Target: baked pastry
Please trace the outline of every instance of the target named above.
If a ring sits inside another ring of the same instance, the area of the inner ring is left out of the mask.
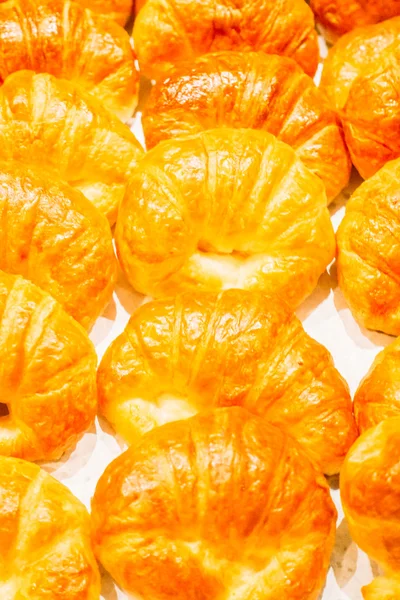
[[[396,416],[400,416],[400,340],[397,339],[378,354],[369,371],[361,383],[354,397],[354,409],[358,426],[361,432],[376,425],[385,419]]]
[[[116,230],[116,243],[121,264],[134,289],[154,297],[168,296],[187,289],[203,289],[216,290],[230,288],[255,289],[282,294],[291,306],[297,306],[314,288],[320,275],[333,258],[335,251],[334,235],[326,204],[326,196],[321,180],[307,169],[289,146],[279,141],[271,134],[255,130],[218,129],[163,142],[146,154],[132,177],[121,205]]]
[[[348,32],[355,28],[380,22],[391,18],[400,15],[400,0],[310,0],[310,5],[317,19],[322,26],[327,37],[332,41],[339,36]]]
[[[146,434],[141,441],[112,462],[98,482],[92,504],[95,554],[123,589],[153,600],[200,598],[215,599],[239,597],[243,600],[276,600],[316,600],[325,578],[334,539],[336,512],[324,477],[316,471],[297,443],[278,429],[238,408],[228,408],[204,413],[187,420],[165,425]]]
[[[192,60],[201,55],[222,50],[255,51],[259,50],[269,54],[278,54],[293,57],[309,76],[315,74],[319,60],[318,40],[312,11],[303,0],[204,0],[200,2],[181,0],[137,0],[137,10],[141,9],[136,17],[133,31],[134,43],[141,69],[149,78],[158,79],[172,66],[184,60]]]
[[[6,79],[0,90],[0,158],[30,164],[53,173],[79,190],[108,218],[111,224],[115,222],[118,206],[125,192],[127,182],[143,151],[130,129],[101,107],[100,103],[92,96],[79,89],[68,81],[60,80],[47,74],[35,74],[31,71],[17,72]]]
[[[328,474],[337,473],[344,457],[357,435],[348,388],[336,369],[328,351],[305,333],[299,320],[281,301],[259,292],[228,290],[221,293],[193,292],[143,305],[134,313],[125,330],[109,347],[98,369],[98,389],[100,410],[113,426],[129,443],[133,443],[139,435],[161,424],[190,416],[208,407],[239,405],[287,431],[305,447],[310,457]]]
[[[346,213],[337,233],[338,254],[337,265],[339,285],[355,318],[366,328],[385,332],[391,335],[400,336],[400,214],[398,183],[400,176],[400,158],[389,163],[369,180],[363,183],[355,192],[346,206]]]
[[[100,577],[91,545],[89,516],[84,506],[72,494],[67,488],[36,465],[13,458],[0,457],[0,590],[2,600],[25,598],[31,600],[59,599],[78,600],[100,600]]]
[[[336,114],[330,107],[324,94],[292,59],[258,52],[227,52],[206,55],[182,64],[173,70],[153,88],[145,108],[142,121],[148,149],[165,139],[199,132],[216,127],[251,128],[268,131],[294,148],[307,167],[321,177],[327,192],[328,200],[332,199],[348,184],[351,168],[351,163],[344,141],[342,129]]]
[[[86,328],[90,328],[110,300],[117,277],[117,262],[114,254],[111,232],[106,218],[78,191],[65,184],[14,163],[0,163],[0,269],[9,273],[20,274],[51,294],[63,307],[70,314]]]
[[[114,20],[122,26],[126,24],[133,11],[134,0],[80,0],[80,5],[104,16]]]
[[[97,406],[96,389],[96,369],[97,359],[93,345],[80,325],[49,295],[25,279],[0,271],[0,367],[1,413],[5,415],[0,419],[0,455],[12,456],[32,461],[59,459],[65,451],[73,445],[94,420]]]
[[[400,418],[391,418],[368,430],[359,439],[350,451],[341,470],[340,482],[342,503],[352,538],[361,548],[385,570],[385,577],[378,578],[362,590],[365,600],[395,600],[399,598],[400,582],[400,522],[399,515],[400,493],[400,465],[399,460],[400,434]]]
[[[363,178],[369,178],[390,160],[400,157],[400,145],[397,133],[400,120],[400,102],[397,92],[400,81],[400,17],[379,24],[359,29],[345,36],[334,46],[329,55],[325,66],[321,84],[334,103],[341,111],[340,115],[343,125],[346,141],[353,163]]]
[[[12,0],[0,3],[0,77],[3,82],[9,74],[21,70],[28,69],[38,72],[46,72],[61,78],[71,80],[93,94],[99,102],[105,105],[123,120],[130,118],[137,103],[138,93],[139,75],[135,66],[135,57],[128,34],[117,23],[86,10],[79,3],[68,0]]]

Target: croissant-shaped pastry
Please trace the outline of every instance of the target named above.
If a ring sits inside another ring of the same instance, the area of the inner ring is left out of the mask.
[[[363,589],[364,600],[398,600],[400,590],[400,520],[399,516],[400,494],[400,463],[399,459],[400,437],[400,418],[391,418],[368,430],[359,438],[350,451],[341,470],[340,482],[342,503],[352,538],[361,548],[385,570],[385,577],[380,577]]]
[[[348,32],[355,28],[379,22],[400,15],[400,0],[310,0],[310,5],[318,21],[323,27],[328,39],[334,40],[336,37]]]
[[[25,279],[0,271],[0,366],[1,414],[6,414],[0,420],[0,455],[12,456],[32,461],[59,459],[66,449],[70,448],[90,425],[95,417],[97,401],[96,394],[96,370],[97,358],[93,346],[82,327],[49,295]]]
[[[133,34],[135,46],[142,72],[149,77],[159,79],[172,66],[184,60],[192,60],[201,55],[224,50],[250,51],[259,50],[269,54],[277,54],[293,57],[308,75],[315,75],[319,60],[318,40],[314,25],[313,13],[303,0],[204,0],[200,2],[181,0],[146,0],[139,3]]]
[[[200,598],[215,600],[220,598],[250,600],[257,598],[264,600],[316,600],[325,578],[334,538],[336,513],[327,484],[294,440],[279,430],[239,408],[227,408],[204,413],[193,418],[162,426],[146,434],[141,441],[112,462],[98,482],[92,504],[95,553],[102,563],[124,590],[152,600]]]
[[[345,35],[331,48],[325,61],[321,79],[321,87],[325,92],[336,110],[344,109],[352,86],[358,77],[362,77],[384,65],[387,57],[392,55],[399,42],[398,41],[400,30],[400,17],[391,19],[379,24],[359,28]]]
[[[338,471],[347,452],[357,435],[348,388],[335,368],[330,353],[306,334],[299,320],[282,302],[259,292],[228,290],[220,294],[203,292],[184,294],[173,299],[145,304],[133,315],[125,330],[108,348],[97,373],[100,409],[116,430],[132,443],[138,435],[161,424],[190,416],[207,407],[239,405],[287,431],[305,447],[310,457],[327,473],[332,474]]]
[[[294,148],[307,167],[321,178],[325,185],[328,201],[332,199],[348,184],[351,166],[340,123],[334,111],[330,108],[324,93],[319,90],[294,60],[285,57],[249,52],[222,52],[203,56],[182,64],[168,74],[167,78],[156,85],[153,89],[143,115],[143,125],[148,149],[153,147],[162,140],[184,134],[195,133],[216,127],[249,128],[266,130]]]
[[[400,339],[397,339],[378,354],[368,373],[361,383],[354,397],[354,409],[358,426],[361,432],[376,425],[386,419],[395,416],[400,416]]]
[[[400,158],[389,163],[370,179],[362,184],[355,192],[346,207],[346,212],[337,234],[338,253],[337,264],[339,285],[355,318],[366,328],[385,332],[391,335],[400,335],[400,210],[398,199],[398,184],[400,177]]]
[[[390,21],[361,29],[341,39],[332,51],[332,56],[326,67],[326,75],[323,79],[323,87],[331,87],[331,93],[336,96],[336,89],[343,85],[344,89],[337,94],[342,108],[341,115],[346,141],[353,163],[363,178],[369,178],[390,160],[400,157],[400,145],[398,131],[400,120],[400,102],[398,91],[400,80],[400,17]]]
[[[216,290],[229,288],[256,289],[282,294],[292,306],[297,306],[314,288],[320,275],[333,258],[335,250],[334,234],[326,205],[326,196],[321,180],[307,169],[291,148],[267,132],[252,130],[217,129],[163,142],[150,151],[140,162],[130,181],[120,208],[116,231],[116,242],[121,263],[130,282],[137,291],[156,297],[174,295],[177,291],[198,288]]]
[[[126,24],[133,11],[134,0],[79,0],[80,5],[104,16],[112,19],[123,26]]]
[[[79,3],[68,0],[11,0],[6,2],[0,2],[0,77],[3,82],[9,74],[17,71],[27,69],[37,72],[46,72],[61,78],[70,80],[91,92],[99,102],[105,105],[123,120],[130,118],[137,103],[139,76],[135,66],[135,57],[128,34],[116,23],[84,9]]]
[[[82,192],[109,220],[112,225],[115,221],[119,203],[124,195],[128,180],[139,158],[143,155],[143,151],[128,127],[104,109],[94,97],[82,91],[68,81],[60,80],[47,74],[34,74],[31,70],[10,75],[0,89],[0,159],[12,159],[16,161],[35,165],[42,170],[50,171]]]
[[[100,577],[91,545],[90,520],[87,511],[81,503],[67,488],[36,465],[17,459],[0,456],[0,590],[2,600],[20,599],[39,600],[100,600]]]
[[[117,277],[117,263],[113,249],[111,232],[107,220],[79,191],[46,176],[41,176],[38,171],[29,170],[14,163],[0,164],[0,270],[21,275],[51,294],[63,307],[70,314],[86,328],[90,328],[110,300]]]

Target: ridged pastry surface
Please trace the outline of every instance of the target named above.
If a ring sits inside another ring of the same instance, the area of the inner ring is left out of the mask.
[[[23,278],[0,272],[0,401],[7,404],[9,414],[0,418],[0,454],[33,461],[59,459],[66,450],[71,447],[93,422],[97,410],[96,377],[97,359],[94,348],[82,327],[62,309],[51,296]]]
[[[361,432],[376,425],[385,419],[396,416],[400,416],[400,341],[396,340],[378,354],[368,373],[362,381],[354,397],[354,408],[357,422]]]
[[[317,472],[297,444],[279,430],[248,414],[243,409],[231,408],[217,410],[158,428],[145,435],[141,441],[111,463],[98,483],[92,504],[95,552],[102,563],[122,588],[152,600],[224,599],[261,600],[316,600],[324,581],[334,538],[336,512],[324,477]]]
[[[369,329],[377,330],[396,336],[400,335],[400,211],[399,198],[400,158],[389,163],[370,179],[362,184],[355,192],[347,204],[345,215],[337,233],[338,254],[337,263],[339,285],[354,316],[361,324]]]
[[[318,40],[314,25],[313,13],[303,0],[204,0],[200,2],[181,0],[146,0],[138,3],[140,9],[135,21],[133,34],[136,50],[141,68],[146,76],[158,79],[171,67],[184,60],[191,60],[208,53],[228,50],[241,51],[262,51],[268,54],[277,54],[293,57],[309,76],[315,74],[319,60]]]
[[[2,600],[26,599],[33,600],[100,600],[100,577],[91,546],[89,515],[84,507],[67,488],[37,466],[22,460],[0,457],[0,596]]]
[[[386,576],[377,578],[363,590],[365,600],[395,600],[399,597],[400,585],[399,573],[400,569],[400,517],[399,513],[400,499],[400,468],[399,457],[400,435],[400,418],[390,418],[365,432],[358,440],[348,454],[341,472],[340,482],[342,503],[352,538],[357,544],[364,551],[384,569]]]
[[[41,175],[40,171],[29,169],[14,162],[0,163],[0,269],[9,273],[22,275],[52,295],[63,307],[70,314],[86,328],[90,328],[111,298],[117,276],[117,262],[114,254],[111,232],[107,220],[80,192],[57,180]]]
[[[80,5],[104,16],[105,17],[113,19],[122,26],[124,26],[133,12],[135,0],[79,0]]]
[[[116,231],[117,249],[121,264],[135,290],[156,297],[167,296],[190,289],[220,290],[230,288],[255,289],[282,294],[291,306],[296,306],[313,290],[319,277],[334,256],[335,240],[326,204],[326,195],[321,180],[307,169],[291,148],[268,133],[254,130],[220,129],[166,141],[153,148],[140,162],[132,177],[120,208]]]
[[[123,333],[110,345],[98,370],[98,383],[100,410],[129,443],[134,443],[141,434],[164,423],[188,417],[206,408],[239,405],[287,431],[302,444],[312,459],[327,473],[337,473],[344,457],[357,435],[348,388],[335,368],[329,352],[307,335],[295,315],[279,300],[261,293],[229,289],[221,294],[193,292],[167,300],[147,303],[135,312]]]
[[[184,63],[174,69],[153,88],[145,108],[142,121],[148,150],[164,139],[182,135],[197,133],[207,129],[224,127],[261,129],[269,132],[294,148],[306,166],[321,178],[326,188],[328,200],[332,200],[349,182],[351,163],[345,144],[341,125],[336,114],[330,107],[325,95],[302,70],[294,60],[284,57],[251,52],[221,52],[206,55]]]
[[[334,105],[339,109],[346,141],[353,163],[363,178],[371,177],[389,161],[400,157],[400,145],[398,133],[400,118],[400,104],[398,92],[400,81],[400,16],[379,24],[357,29],[341,38],[331,50],[325,64],[321,82],[322,87],[331,99]]]
[[[310,5],[318,21],[324,28],[330,38],[344,34],[356,28],[380,22],[391,18],[400,15],[400,0],[311,0]]]
[[[135,57],[128,34],[116,23],[108,18],[104,18],[85,9],[80,3],[67,0],[10,0],[0,3],[0,80],[4,81],[8,75],[17,71],[27,69],[37,72],[46,72],[61,78],[71,80],[93,94],[99,102],[105,105],[123,120],[130,118],[137,103],[139,76],[135,66]]]
[[[77,88],[70,82],[58,79],[48,74],[36,74],[30,70],[12,74],[0,88],[0,159],[13,160],[31,165],[54,174],[82,192],[107,217],[111,225],[115,222],[119,203],[124,195],[129,177],[144,152],[130,130],[108,111],[103,108],[96,98]]]

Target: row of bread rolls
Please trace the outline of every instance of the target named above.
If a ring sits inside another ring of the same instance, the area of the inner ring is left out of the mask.
[[[97,407],[95,351],[84,330],[67,312],[88,329],[110,298],[117,272],[109,227],[117,218],[116,237],[119,260],[135,289],[162,298],[141,308],[105,355],[96,377],[101,411],[132,447],[110,466],[99,482],[93,502],[94,549],[98,558],[125,590],[156,600],[170,598],[315,600],[323,584],[333,543],[335,511],[321,473],[337,473],[357,433],[349,392],[326,350],[307,335],[291,311],[309,294],[334,254],[335,244],[326,204],[347,184],[350,168],[348,151],[363,176],[369,176],[397,154],[383,136],[369,137],[371,112],[355,125],[354,108],[363,98],[357,80],[365,74],[358,43],[382,35],[385,72],[395,72],[397,20],[345,36],[332,53],[323,77],[324,95],[290,58],[232,51],[263,50],[287,54],[313,75],[319,58],[311,12],[302,1],[242,3],[234,7],[207,1],[187,15],[187,3],[150,1],[139,3],[134,37],[142,71],[159,79],[145,113],[144,128],[150,152],[144,157],[133,135],[108,109],[127,121],[137,100],[138,74],[127,35],[118,27],[70,2],[10,0],[0,5],[1,109],[2,161],[0,168],[0,389],[9,413],[0,418],[0,463],[0,596],[7,598],[23,593],[31,599],[53,598],[56,589],[68,600],[99,600],[99,577],[90,546],[88,518],[76,500],[40,470],[17,459],[42,460],[59,458],[92,423]],[[342,497],[354,538],[388,570],[388,578],[376,581],[366,592],[371,599],[396,598],[396,527],[388,538],[380,523],[396,520],[395,420],[367,429],[397,412],[396,343],[379,357],[355,396],[356,420],[361,430],[368,429],[347,457],[342,475]],[[380,320],[367,320],[365,306],[373,312],[368,286],[352,291],[355,270],[373,266],[376,280],[386,273],[386,258],[370,261],[377,245],[368,228],[378,229],[388,249],[395,230],[395,194],[378,184],[390,175],[395,185],[395,163],[390,163],[360,190],[361,201],[353,198],[339,236],[339,277],[353,310],[369,326],[383,328]],[[367,204],[372,185],[389,225],[381,226],[376,204]],[[384,292],[377,312],[384,323],[395,323],[395,312],[385,319],[388,294]],[[357,211],[367,217],[358,231],[351,230],[351,219]],[[365,77],[373,79],[378,57],[372,50]],[[329,105],[341,84],[345,91],[338,104]],[[382,138],[393,154],[375,151]],[[189,58],[163,79],[166,67]],[[366,449],[382,448],[380,463]],[[348,60],[355,61],[351,78],[345,73]],[[222,292],[228,286],[249,289]],[[379,532],[375,549],[370,539]]]

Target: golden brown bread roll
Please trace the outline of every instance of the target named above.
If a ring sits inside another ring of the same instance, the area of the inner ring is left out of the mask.
[[[311,0],[310,5],[317,19],[323,27],[329,39],[334,39],[334,38],[350,31],[354,28],[376,23],[400,15],[400,0]]]
[[[395,600],[399,599],[400,583],[400,520],[399,516],[400,494],[400,464],[399,459],[400,437],[400,418],[391,418],[368,430],[361,436],[349,452],[341,471],[340,483],[342,503],[352,538],[367,554],[384,568],[386,577],[381,577],[363,589],[364,600]]]
[[[117,262],[114,254],[111,232],[107,220],[79,191],[48,176],[41,176],[37,170],[29,170],[14,163],[0,163],[0,269],[9,273],[20,274],[51,294],[63,307],[70,314],[86,328],[90,328],[110,300],[117,277]]]
[[[361,383],[354,397],[354,409],[358,425],[361,432],[362,432],[388,418],[395,416],[400,416],[400,341],[398,338],[378,354],[368,373]]]
[[[123,26],[126,24],[133,11],[134,0],[79,0],[80,5],[104,16],[113,19],[118,23]]]
[[[139,75],[135,66],[135,57],[128,34],[116,23],[84,9],[79,3],[68,0],[10,0],[0,4],[0,80],[4,81],[8,75],[17,71],[27,69],[37,72],[46,72],[61,78],[71,80],[93,94],[99,102],[105,105],[123,120],[130,119],[137,102]]]
[[[346,207],[346,213],[337,233],[338,251],[337,262],[339,284],[355,318],[366,328],[385,332],[391,335],[400,335],[400,210],[398,184],[400,177],[400,158],[389,163],[370,179],[362,184],[355,192]]]
[[[334,107],[338,110],[343,109],[347,101],[352,85],[358,77],[368,73],[383,65],[387,56],[393,54],[393,50],[397,47],[400,28],[400,17],[391,19],[379,24],[359,28],[343,36],[330,50],[324,64],[321,81],[321,88],[326,92]]]
[[[328,474],[338,472],[344,457],[357,435],[348,388],[336,369],[328,351],[305,333],[299,320],[281,301],[258,292],[229,290],[221,293],[193,292],[169,300],[152,302],[141,307],[132,317],[125,330],[109,347],[99,367],[98,386],[100,409],[113,426],[129,443],[133,443],[139,435],[161,424],[190,416],[208,407],[239,405],[287,431],[303,445],[312,459]]]
[[[256,289],[282,294],[292,306],[297,306],[314,288],[320,275],[333,258],[335,250],[334,234],[326,205],[326,195],[321,180],[304,166],[290,147],[264,131],[220,129],[166,141],[157,146],[142,159],[132,177],[121,205],[116,230],[117,249],[123,269],[134,288],[153,297],[169,296],[186,289],[205,289],[216,290],[229,288]]]
[[[147,147],[151,148],[164,139],[186,134],[191,134],[218,127],[251,128],[268,131],[294,148],[307,167],[321,177],[326,189],[328,200],[332,200],[348,183],[351,167],[351,163],[344,141],[342,129],[336,114],[329,106],[324,93],[319,90],[294,60],[285,57],[249,52],[222,52],[203,56],[180,65],[154,87],[145,108],[142,122],[146,138]]]
[[[72,494],[67,488],[36,465],[13,458],[0,457],[0,595],[3,600],[21,599],[38,600],[100,600],[100,577],[91,545],[90,522],[89,516],[84,506]]]
[[[0,158],[31,164],[51,172],[81,191],[109,220],[111,224],[115,222],[119,203],[124,194],[128,180],[143,151],[128,127],[104,109],[94,97],[85,93],[69,82],[44,74],[34,74],[31,70],[10,75],[0,89]]]
[[[331,51],[325,66],[321,85],[328,93],[337,107],[341,109],[341,115],[346,141],[353,163],[363,178],[372,177],[387,161],[400,157],[400,142],[397,133],[400,121],[400,102],[397,90],[400,83],[400,18],[396,18],[383,23],[363,28],[344,36]]]
[[[111,463],[98,483],[92,503],[95,552],[102,563],[122,588],[152,600],[185,600],[199,598],[210,600],[239,598],[243,600],[316,600],[325,578],[334,539],[336,512],[324,477],[316,471],[297,443],[278,429],[238,408],[227,408],[204,413],[187,420],[165,425],[146,434],[141,441]]]
[[[303,0],[204,0],[200,2],[181,0],[148,0],[140,2],[136,9],[140,9],[135,21],[133,34],[135,46],[141,68],[146,76],[158,79],[172,66],[184,60],[192,60],[201,55],[224,50],[255,51],[259,50],[271,54],[278,54],[293,57],[308,75],[314,75],[318,66],[319,56],[318,43],[312,11]]]
[[[0,419],[0,455],[12,456],[32,461],[57,459],[76,442],[93,421],[96,411],[96,370],[97,358],[93,346],[82,327],[49,295],[27,280],[0,271],[0,368],[1,412],[10,413]]]

